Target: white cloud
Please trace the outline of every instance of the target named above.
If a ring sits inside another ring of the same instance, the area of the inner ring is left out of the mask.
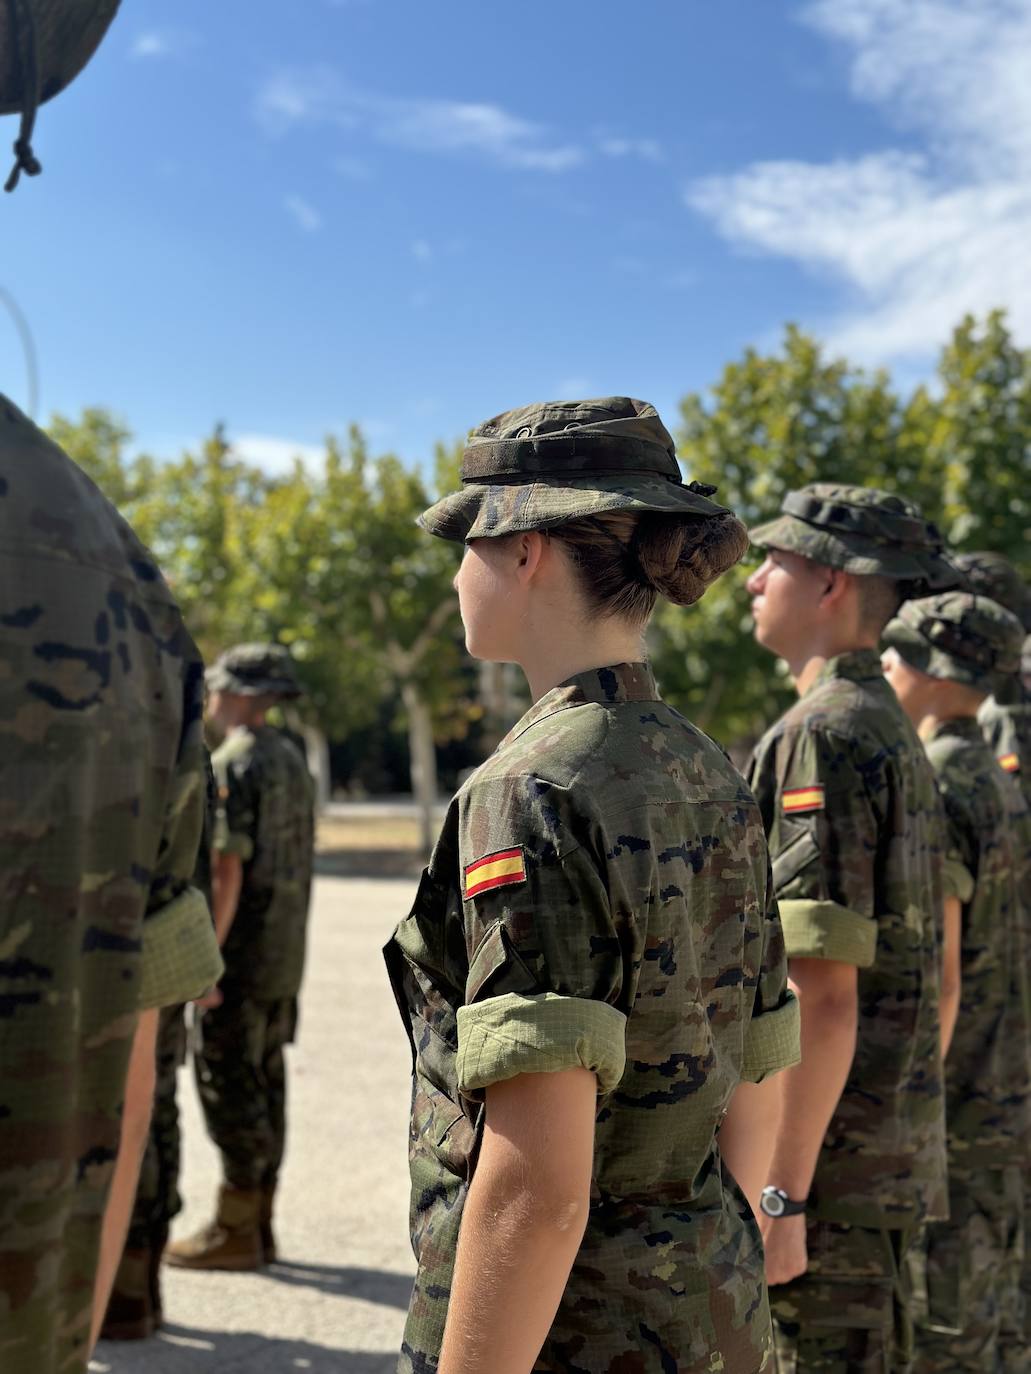
[[[294,220],[298,227],[305,232],[312,233],[319,231],[323,226],[324,221],[320,212],[306,200],[295,194],[286,195],[283,203],[286,210]]]
[[[573,375],[564,378],[559,381],[554,389],[554,394],[557,399],[577,399],[590,398],[594,393],[594,386],[588,377],[577,375]]]
[[[735,173],[694,182],[685,193],[690,206],[710,218],[725,236],[744,247],[789,258],[851,287],[854,302],[830,324],[833,345],[866,362],[923,358],[938,348],[963,313],[1005,306],[1018,333],[1031,334],[1031,80],[1031,5],[1022,0],[902,0],[816,0],[803,11],[803,20],[851,50],[850,80],[857,97],[876,103],[897,124],[921,137],[921,153],[888,148],[857,158],[820,164],[795,161],[755,163]]]
[[[165,30],[150,30],[139,33],[130,47],[129,54],[132,59],[162,59],[180,56],[198,42],[196,35],[185,31]]]
[[[299,125],[327,124],[350,130],[363,129],[385,144],[433,154],[476,154],[505,167],[555,173],[566,171],[584,160],[583,150],[576,145],[552,141],[545,127],[512,114],[494,104],[428,99],[404,99],[382,96],[347,85],[328,67],[280,72],[265,84],[258,97],[255,114],[269,132],[282,134]]]
[[[348,155],[335,157],[332,165],[335,171],[340,175],[354,181],[366,181],[372,179],[372,171],[368,164],[360,158]]]
[[[309,468],[316,469],[322,466],[325,455],[325,446],[305,443],[277,436],[247,432],[232,439],[232,452],[242,459],[259,467],[272,474],[287,473],[298,458]]]
[[[607,157],[617,159],[633,158],[657,164],[664,161],[664,155],[659,141],[649,138],[603,137],[598,138],[598,148]]]
[[[411,251],[414,258],[421,263],[427,263],[433,258],[433,252],[429,243],[423,239],[416,239],[411,246]]]

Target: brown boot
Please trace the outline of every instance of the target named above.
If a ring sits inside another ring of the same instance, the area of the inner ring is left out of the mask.
[[[236,1189],[224,1184],[220,1192],[215,1219],[192,1237],[170,1243],[165,1250],[165,1262],[176,1267],[211,1270],[252,1271],[262,1268],[263,1258],[259,1217],[261,1194],[258,1189]]]
[[[151,1247],[149,1256],[148,1285],[152,1311],[154,1330],[157,1331],[163,1324],[163,1307],[160,1282],[160,1267],[164,1251],[168,1241],[168,1228],[167,1224],[155,1229],[151,1235]]]
[[[272,1226],[272,1220],[275,1191],[275,1183],[270,1187],[263,1187],[259,1220],[263,1256],[265,1264],[274,1264],[277,1259],[277,1249]]]
[[[117,1271],[100,1335],[103,1340],[122,1341],[143,1340],[153,1335],[155,1330],[148,1278],[152,1251],[146,1248],[128,1249],[124,1251]]]

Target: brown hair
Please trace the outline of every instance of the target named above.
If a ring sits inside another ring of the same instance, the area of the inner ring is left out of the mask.
[[[732,514],[701,516],[619,511],[588,517],[551,528],[547,533],[563,545],[575,565],[588,606],[598,617],[620,617],[639,625],[647,621],[660,594],[676,605],[690,605],[699,599],[714,580],[740,560],[749,545],[746,529]]]
[[[856,575],[860,624],[865,632],[879,635],[897,613],[905,598],[903,589],[899,582],[881,575]]]

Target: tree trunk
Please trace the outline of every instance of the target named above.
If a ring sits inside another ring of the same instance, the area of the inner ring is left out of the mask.
[[[416,684],[407,681],[400,689],[407,717],[412,791],[419,813],[420,848],[424,856],[429,856],[435,837],[435,813],[438,796],[436,758],[431,713]]]

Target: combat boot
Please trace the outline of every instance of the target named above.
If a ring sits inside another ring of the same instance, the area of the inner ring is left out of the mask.
[[[149,1248],[127,1248],[123,1253],[116,1275],[100,1335],[102,1340],[123,1341],[142,1340],[154,1335],[155,1327],[149,1282],[151,1252]]]
[[[277,1249],[272,1224],[273,1208],[276,1189],[274,1185],[262,1187],[261,1205],[259,1219],[263,1256],[265,1264],[274,1264],[277,1259]]]
[[[261,1269],[263,1262],[260,1222],[261,1191],[257,1189],[237,1189],[224,1184],[220,1191],[215,1219],[190,1238],[169,1243],[165,1252],[165,1262],[175,1267],[212,1270],[249,1271]]]

